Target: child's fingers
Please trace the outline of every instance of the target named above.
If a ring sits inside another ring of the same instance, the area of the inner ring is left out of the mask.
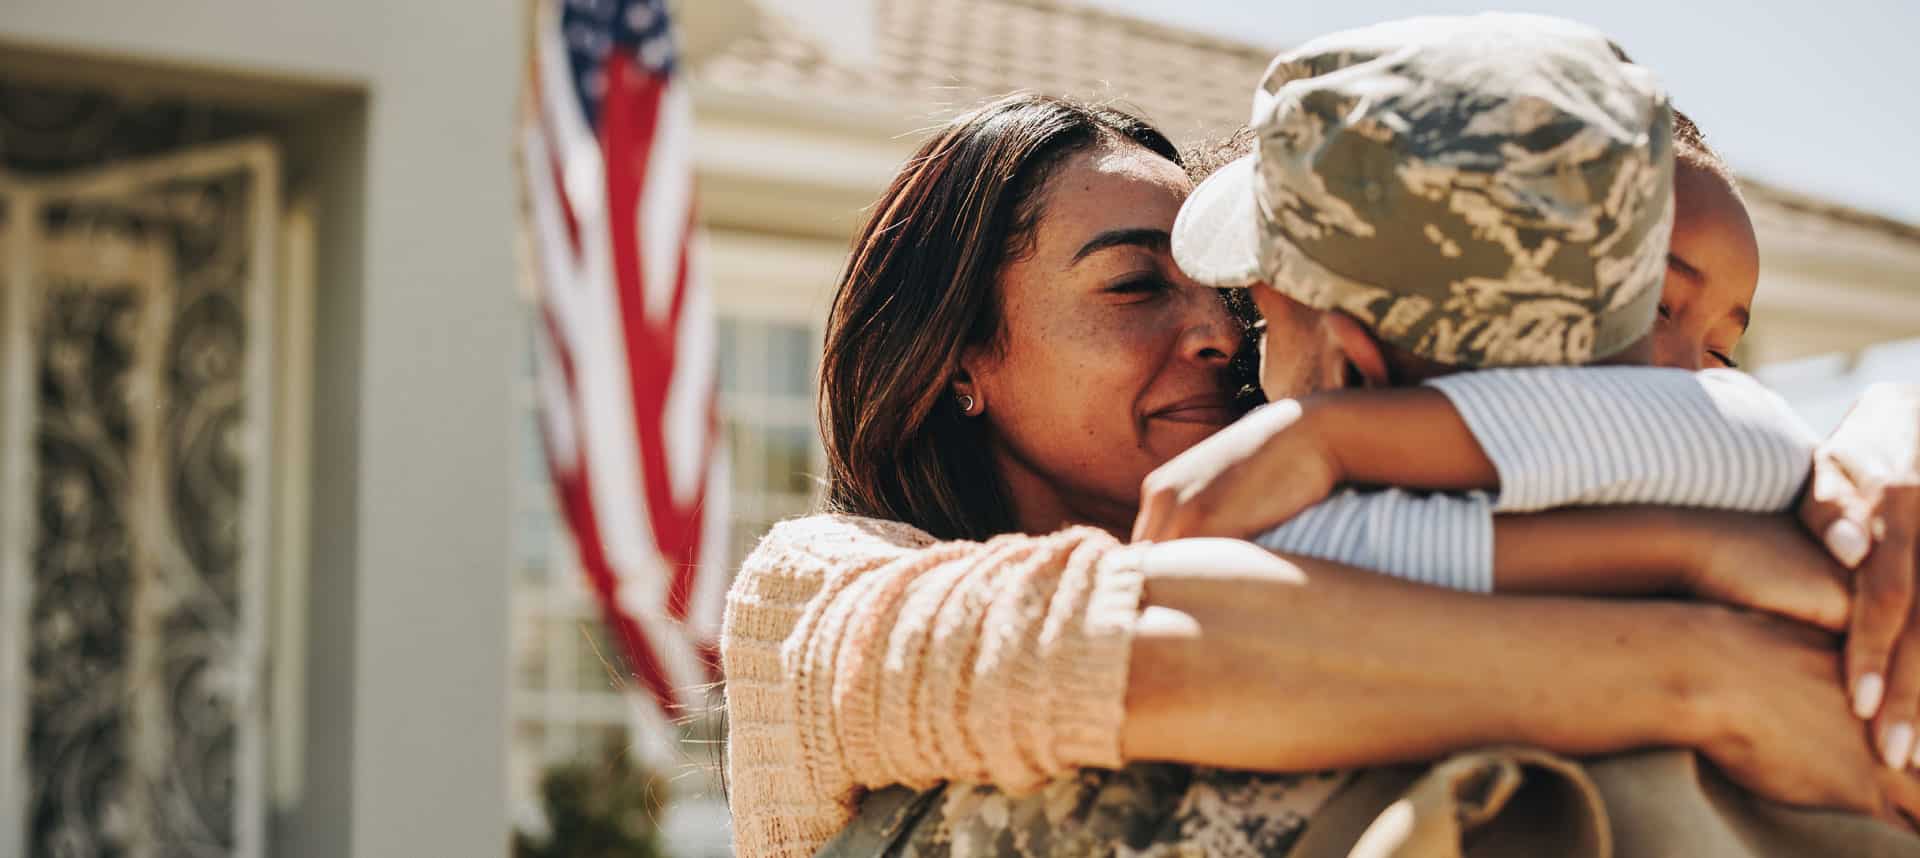
[[[1131,542],[1159,541],[1165,528],[1166,511],[1171,503],[1172,488],[1156,486],[1150,478],[1143,486],[1141,506],[1134,525]]]

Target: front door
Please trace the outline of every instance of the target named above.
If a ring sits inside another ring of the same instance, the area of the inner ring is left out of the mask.
[[[279,184],[278,158],[269,143],[217,145],[72,176],[0,177],[0,839],[0,854],[83,857],[260,856],[263,845],[266,564],[270,540],[274,293]]]

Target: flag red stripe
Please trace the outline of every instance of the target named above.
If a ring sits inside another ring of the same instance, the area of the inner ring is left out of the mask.
[[[543,445],[561,509],[573,535],[582,568],[599,598],[605,622],[613,629],[630,663],[632,674],[653,696],[670,718],[680,712],[679,696],[653,646],[635,620],[619,609],[618,593],[619,581],[605,555],[587,476],[590,463],[585,442],[574,443],[576,462],[566,463],[559,461],[553,439],[543,437]],[[549,309],[543,307],[543,318],[553,342],[575,427],[581,426],[573,362]]]
[[[542,358],[558,365],[542,382],[557,386],[542,404],[563,410],[572,427],[556,421],[541,428],[578,432],[570,448],[558,434],[542,437],[561,514],[573,536],[581,568],[635,679],[633,691],[645,688],[668,717],[680,715],[687,690],[674,684],[697,680],[679,672],[681,655],[692,656],[708,678],[719,679],[716,641],[693,635],[687,624],[700,583],[703,543],[708,533],[706,501],[727,487],[709,483],[719,446],[720,414],[711,384],[690,402],[668,406],[675,375],[711,355],[680,357],[693,342],[682,337],[683,328],[709,321],[687,315],[701,285],[688,267],[696,219],[690,199],[679,212],[661,208],[690,175],[648,175],[655,153],[679,154],[680,139],[665,140],[661,132],[685,109],[678,99],[668,101],[671,63],[652,68],[640,61],[641,45],[616,44],[593,58],[604,87],[596,93],[542,85],[540,68],[531,68],[529,130],[546,144],[546,157],[522,162],[523,191],[561,222],[533,248],[551,263],[532,272],[540,291],[542,320],[555,347]],[[618,386],[582,388],[575,373],[582,343],[563,338],[562,321],[573,335],[612,338],[596,355],[625,355],[621,364],[593,367],[594,377]],[[576,96],[593,130],[598,152],[567,149],[560,131]],[[652,246],[641,233],[646,204],[683,226],[676,242]],[[592,307],[611,297],[613,318],[559,318],[561,290],[575,290]],[[701,431],[698,462],[669,461],[668,429]],[[601,169],[592,198],[573,198],[566,179],[597,155]],[[597,397],[629,397],[632,427],[588,426],[589,411],[600,420],[623,404]],[[604,450],[587,442],[634,443],[632,472],[610,473],[605,467],[621,450]],[[608,536],[621,544],[634,535],[648,553],[616,564]],[[647,282],[647,261],[680,263],[672,282]],[[695,468],[691,497],[676,497],[673,465]],[[646,511],[635,520],[607,518],[609,502],[624,507],[630,496]],[[603,248],[611,254],[607,268],[584,271],[584,258]],[[663,607],[666,620],[634,614],[642,602]],[[701,408],[698,422],[687,422],[683,407]],[[648,309],[648,289],[668,294]],[[686,161],[676,158],[665,169],[689,171]],[[567,52],[566,44],[541,46]]]
[[[563,170],[556,149],[555,142],[550,135],[547,140],[548,145],[549,179],[552,183],[556,200],[563,218],[570,248],[577,260],[581,250],[579,224],[566,191]]]
[[[669,477],[664,433],[669,382],[677,368],[677,330],[684,305],[686,234],[677,248],[641,248],[638,222],[642,195],[667,79],[637,68],[627,52],[614,52],[608,59],[605,74],[608,86],[601,117],[602,149],[606,153],[607,211],[621,317],[625,332],[640,469],[652,533],[672,582],[667,601],[669,615],[684,618],[691,591],[691,577],[699,569],[702,528],[701,512],[708,490],[703,467],[698,491],[688,504],[677,503]],[[647,253],[673,253],[683,261],[669,312],[664,320],[648,317],[643,272]],[[705,444],[710,455],[713,442],[710,433]]]

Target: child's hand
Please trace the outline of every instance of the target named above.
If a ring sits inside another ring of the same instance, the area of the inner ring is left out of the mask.
[[[1886,763],[1900,769],[1915,763],[1916,722],[1920,722],[1920,601],[1916,600],[1916,552],[1920,547],[1920,385],[1879,385],[1869,389],[1830,438],[1816,452],[1811,490],[1801,506],[1801,519],[1843,564],[1854,570],[1852,619],[1846,644],[1845,675],[1855,714],[1874,721],[1874,736]]]
[[[1832,632],[1846,631],[1850,613],[1848,573],[1790,517],[1703,510],[1670,510],[1665,514],[1681,524],[1690,561],[1682,572],[1684,589],[1699,598],[1795,620]]]
[[[1264,406],[1179,455],[1152,472],[1143,482],[1141,507],[1133,532],[1134,541],[1157,541],[1200,536],[1249,537],[1284,522],[1305,509],[1325,499],[1342,479],[1341,465],[1297,401],[1285,400]]]

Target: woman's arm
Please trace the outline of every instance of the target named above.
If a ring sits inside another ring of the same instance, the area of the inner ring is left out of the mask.
[[[1551,599],[1487,598],[1412,585],[1309,560],[1290,560],[1233,540],[1200,539],[1158,544],[1144,558],[1148,578],[1134,644],[1123,745],[1128,759],[1157,759],[1271,770],[1307,770],[1426,759],[1481,744],[1518,741],[1568,753],[1594,753],[1648,745],[1702,746],[1715,731],[1707,683],[1693,670],[1703,634],[1676,622],[1688,608],[1662,604],[1639,605],[1636,620],[1603,603]]]
[[[1418,760],[1489,743],[1524,743],[1575,755],[1649,746],[1700,748],[1744,785],[1779,801],[1878,812],[1894,804],[1920,810],[1920,795],[1905,778],[1876,766],[1835,680],[1838,659],[1830,642],[1786,624],[1708,606],[1512,597],[1488,598],[1431,589],[1315,561],[1290,561],[1236,540],[1187,540],[1153,546],[1143,560],[1148,580],[1133,646],[1123,743],[1125,756],[1267,770],[1305,770]]]
[[[1091,528],[981,542],[939,542],[903,525],[833,515],[778,525],[749,559],[730,593],[722,647],[730,719],[729,764],[737,838],[762,847],[803,831],[798,843],[828,836],[848,819],[862,788],[968,779],[1018,791],[1082,766],[1112,767],[1137,758],[1287,770],[1410,760],[1487,742],[1526,742],[1573,753],[1656,744],[1699,746],[1773,796],[1843,806],[1832,784],[1872,785],[1846,765],[1859,729],[1839,702],[1844,737],[1819,719],[1826,696],[1839,700],[1832,654],[1756,621],[1706,607],[1473,596],[1413,585],[1313,559],[1285,560],[1245,542],[1213,539],[1128,547]]]
[[[1008,535],[986,542],[941,542],[905,524],[823,514],[776,525],[746,560],[728,595],[721,647],[729,721],[728,766],[736,845],[741,854],[809,854],[849,819],[863,789],[898,784],[924,788],[943,780],[968,780],[1020,791],[1080,767],[1118,767],[1129,663],[1142,583],[1138,547],[1123,546],[1101,529],[1075,528],[1038,536]]]

